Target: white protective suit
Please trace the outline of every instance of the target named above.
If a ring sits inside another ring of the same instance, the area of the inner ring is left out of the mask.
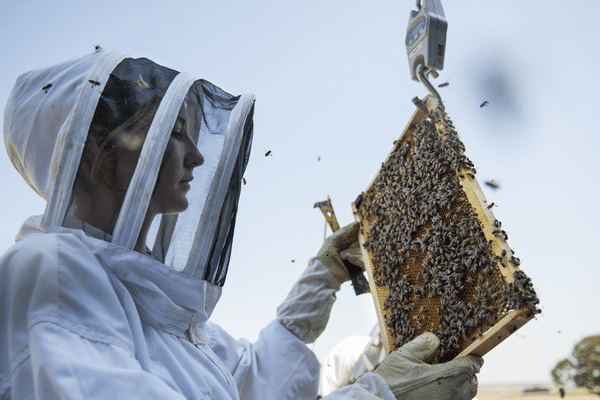
[[[221,294],[227,271],[241,179],[251,149],[253,95],[231,96],[209,83],[161,66],[146,59],[134,59],[115,51],[99,50],[89,55],[51,67],[27,73],[18,78],[4,113],[4,140],[10,159],[29,185],[48,202],[44,215],[28,218],[17,237],[17,243],[0,258],[0,399],[312,399],[316,399],[320,364],[305,344],[314,341],[325,327],[340,284],[320,262],[314,258],[277,312],[277,319],[262,330],[256,343],[235,339],[208,320]],[[137,165],[110,235],[74,217],[72,191],[91,122],[100,106],[108,116],[126,111],[125,120],[154,98],[160,101],[145,137]],[[204,157],[204,164],[195,170],[188,197],[190,206],[181,215],[166,215],[154,225],[148,237],[151,256],[133,250],[159,173],[163,154],[182,103],[191,123],[199,129],[198,147]],[[330,398],[395,399],[387,383],[378,374],[368,373],[353,385],[333,393]]]

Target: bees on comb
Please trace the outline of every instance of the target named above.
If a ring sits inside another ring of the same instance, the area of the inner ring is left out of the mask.
[[[440,338],[441,345],[432,361],[436,363],[451,360],[512,310],[526,308],[533,314],[538,313],[538,300],[530,281],[507,252],[492,249],[493,240],[503,240],[503,235],[496,236],[490,241],[486,237],[481,222],[485,215],[478,215],[463,186],[474,180],[475,166],[464,154],[465,147],[442,106],[438,105],[424,120],[411,125],[395,146],[369,187],[362,195],[362,200],[356,210],[362,225],[361,233],[364,248],[368,254],[370,266],[390,347],[399,347],[427,330]],[[510,265],[510,276],[506,278],[498,265]],[[494,219],[490,229],[498,229],[501,223]],[[483,207],[486,211],[491,208],[484,203]]]

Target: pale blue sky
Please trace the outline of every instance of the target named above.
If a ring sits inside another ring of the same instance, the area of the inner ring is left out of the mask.
[[[249,92],[256,94],[254,146],[242,194],[230,271],[221,302],[212,318],[236,336],[253,338],[275,316],[275,309],[323,241],[324,218],[313,204],[330,196],[341,225],[353,221],[349,204],[366,188],[415,109],[410,99],[428,94],[421,84],[410,80],[403,38],[414,0],[360,1],[204,1],[170,2],[148,1],[65,2],[0,0],[0,105],[2,109],[18,74],[90,53],[97,44],[151,60],[208,80],[234,94]],[[449,25],[445,66],[435,83],[451,83],[439,91],[477,169],[479,180],[498,179],[503,187],[494,193],[483,188],[488,200],[499,205],[494,212],[509,234],[509,242],[539,292],[543,313],[486,356],[479,382],[530,382],[550,379],[549,372],[557,360],[568,355],[577,340],[600,331],[599,269],[600,213],[597,206],[600,183],[598,111],[600,86],[595,71],[599,63],[600,35],[597,30],[600,7],[599,1],[479,1],[442,1]],[[0,253],[9,247],[22,222],[30,215],[43,213],[44,204],[15,172],[5,153],[1,152]],[[328,328],[313,348],[320,359],[338,342],[349,335],[367,335],[376,321],[371,297],[356,297],[347,283],[339,294]],[[478,107],[483,100],[491,101],[487,108]],[[271,149],[273,157],[263,157]]]

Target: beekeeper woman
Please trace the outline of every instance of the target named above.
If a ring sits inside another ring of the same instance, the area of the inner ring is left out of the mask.
[[[229,264],[241,180],[250,152],[254,98],[250,95],[232,96],[206,81],[166,68],[144,58],[135,59],[115,51],[101,50],[74,60],[19,76],[4,113],[5,145],[11,161],[30,186],[48,202],[44,215],[27,219],[17,236],[17,243],[0,258],[0,398],[81,399],[316,399],[319,363],[305,344],[314,341],[324,329],[340,283],[348,279],[340,258],[352,255],[353,249],[340,254],[341,245],[356,242],[357,225],[348,226],[329,238],[277,311],[277,318],[262,330],[256,343],[235,339],[208,320],[221,294]],[[424,354],[410,353],[392,355],[377,373],[369,373],[354,384],[331,394],[335,398],[392,398],[426,388],[444,388],[468,397],[476,386],[475,376],[481,360],[469,359],[451,370],[441,365],[433,374],[422,361]],[[415,345],[420,350],[435,347],[435,336]],[[444,384],[432,383],[443,376]]]

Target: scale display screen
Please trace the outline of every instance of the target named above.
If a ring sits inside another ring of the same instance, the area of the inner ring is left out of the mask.
[[[423,16],[417,20],[408,31],[406,39],[406,45],[411,46],[415,43],[424,35],[426,27],[426,18]]]

